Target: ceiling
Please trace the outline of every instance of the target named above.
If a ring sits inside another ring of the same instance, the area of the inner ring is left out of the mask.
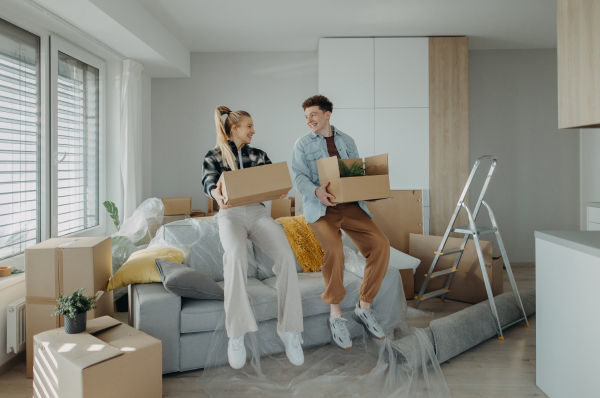
[[[556,22],[557,4],[555,0],[225,0],[217,1],[195,0],[137,0],[191,52],[280,51],[316,51],[320,37],[424,36],[469,36],[469,49],[513,49],[556,48]]]

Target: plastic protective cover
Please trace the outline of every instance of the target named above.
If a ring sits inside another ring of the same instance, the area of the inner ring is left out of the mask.
[[[409,328],[405,321],[406,317],[425,316],[423,312],[407,308],[400,278],[397,283],[384,284],[378,294],[398,297],[398,303],[387,308],[378,308],[378,319],[387,336],[385,340],[379,341],[369,338],[358,324],[345,312],[351,334],[357,336],[350,351],[341,350],[330,344],[310,345],[311,324],[305,320],[305,329],[303,333],[305,361],[302,366],[292,366],[283,351],[283,344],[274,330],[267,333],[256,332],[245,334],[246,349],[251,358],[241,370],[234,370],[227,364],[227,338],[224,315],[219,321],[209,344],[207,362],[201,376],[196,379],[197,393],[201,398],[232,397],[407,397],[450,397],[449,392],[429,338],[422,329]],[[189,219],[173,222],[161,227],[148,247],[172,247],[188,249],[191,253],[186,262],[189,266],[209,275],[218,282],[223,280],[222,261],[224,252],[218,234],[217,218],[211,220]],[[274,277],[268,274],[273,263],[263,252],[248,241],[248,277],[261,279],[266,285],[274,287]],[[346,273],[344,284],[348,295],[358,295],[360,281],[354,276],[363,277],[365,261],[357,252],[344,246]],[[391,341],[408,336],[412,339],[415,355],[402,355],[395,350]],[[264,302],[256,302],[250,297],[255,319],[264,319]],[[299,279],[321,280],[321,273],[299,273]],[[320,292],[303,290],[303,304],[308,296],[319,296]],[[318,287],[317,283],[308,285]],[[281,354],[267,355],[274,352]]]
[[[162,202],[159,198],[149,198],[143,202],[134,212],[132,216],[124,221],[121,226],[119,231],[111,235],[112,245],[112,259],[113,275],[119,270],[133,252],[146,248],[150,240],[150,229],[162,224],[164,212],[164,206]],[[127,293],[127,288],[122,288],[114,291],[114,301]]]

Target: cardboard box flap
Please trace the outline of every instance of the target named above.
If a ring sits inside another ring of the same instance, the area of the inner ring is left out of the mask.
[[[121,322],[109,316],[104,316],[94,319],[88,320],[86,324],[86,333],[91,334],[95,334],[99,332],[113,327],[121,324]]]
[[[382,154],[365,158],[366,168],[366,174],[371,175],[380,175],[389,174],[388,165],[388,153]],[[374,167],[368,167],[372,165]]]
[[[57,248],[67,249],[72,248],[90,248],[95,246],[105,240],[111,237],[73,237],[71,238],[57,238],[49,239],[34,246],[27,249],[32,250],[39,250]]]
[[[83,369],[123,354],[121,350],[85,332],[77,334],[66,334],[63,329],[59,329],[41,333],[33,338],[40,344],[55,352],[79,369]]]
[[[320,183],[322,184],[327,181],[335,180],[340,178],[340,171],[338,158],[334,156],[328,158],[322,159],[317,162],[318,172]]]

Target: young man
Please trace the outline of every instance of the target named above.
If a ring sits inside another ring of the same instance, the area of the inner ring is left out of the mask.
[[[298,139],[294,147],[292,165],[294,187],[302,194],[304,214],[307,221],[324,251],[322,270],[326,288],[322,296],[323,301],[331,305],[331,312],[327,323],[333,343],[343,349],[351,349],[352,341],[340,305],[346,293],[343,283],[344,257],[340,228],[346,232],[366,259],[366,264],[363,282],[360,289],[360,300],[357,304],[352,315],[353,319],[362,325],[371,336],[378,339],[384,339],[385,335],[370,307],[379,290],[388,266],[390,253],[388,239],[372,221],[372,217],[363,201],[350,203],[335,204],[330,201],[336,198],[327,191],[328,182],[320,186],[318,182],[317,160],[332,156],[344,159],[360,157],[353,139],[333,126],[329,122],[332,112],[332,103],[324,96],[318,95],[305,100],[302,106],[305,112],[306,122],[312,132]]]

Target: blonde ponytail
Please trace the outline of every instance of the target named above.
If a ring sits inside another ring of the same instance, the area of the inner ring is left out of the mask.
[[[232,125],[239,125],[241,118],[245,116],[250,117],[250,113],[243,111],[231,111],[227,106],[218,106],[215,111],[215,118],[217,141],[216,145],[220,150],[224,165],[228,167],[232,170],[236,170],[237,168],[235,158],[228,142],[230,135]],[[224,123],[222,120],[222,115],[228,115]]]

